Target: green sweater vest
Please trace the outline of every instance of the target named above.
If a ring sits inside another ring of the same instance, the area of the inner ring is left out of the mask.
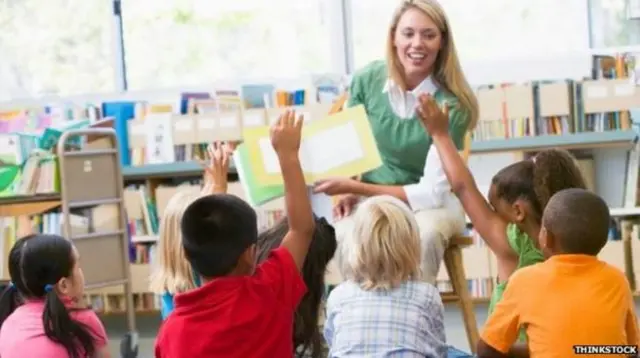
[[[366,173],[362,177],[363,182],[387,185],[405,185],[417,183],[423,175],[426,157],[432,143],[432,138],[425,130],[420,121],[415,114],[409,119],[404,119],[395,114],[388,99],[388,94],[383,91],[388,78],[386,65],[385,61],[374,61],[355,73],[353,77],[350,89],[349,107],[361,104],[365,107],[383,164],[376,169]],[[457,98],[443,89],[439,89],[434,96],[438,103],[447,102],[451,109],[449,121],[450,134],[458,149],[462,150],[469,118],[465,111],[459,108]]]

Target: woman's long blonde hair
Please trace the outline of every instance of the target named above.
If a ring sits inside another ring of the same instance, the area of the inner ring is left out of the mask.
[[[168,293],[173,294],[184,292],[188,290],[196,288],[193,271],[190,264],[187,262],[182,244],[182,237],[180,225],[183,214],[187,207],[201,195],[199,193],[187,190],[179,191],[171,197],[160,221],[159,234],[158,259],[158,264],[155,268],[151,278],[150,287],[151,292],[158,294]]]
[[[442,34],[442,46],[435,62],[432,74],[437,83],[442,86],[457,98],[460,106],[468,113],[470,121],[467,130],[469,131],[475,128],[479,115],[478,103],[474,92],[468,83],[462,71],[447,16],[436,0],[403,0],[394,12],[388,33],[386,57],[389,77],[406,91],[407,87],[403,67],[397,56],[394,41],[395,33],[400,19],[407,10],[414,8],[424,12],[436,25]]]
[[[390,196],[374,196],[363,201],[359,206],[353,216],[353,226],[351,234],[346,237],[348,247],[346,262],[345,278],[357,283],[365,290],[381,289],[386,290],[394,288],[406,281],[419,279],[421,275],[421,245],[418,225],[413,214],[407,205],[398,199]]]

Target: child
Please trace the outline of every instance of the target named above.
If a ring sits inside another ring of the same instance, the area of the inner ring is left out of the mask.
[[[325,274],[327,265],[334,255],[337,245],[335,230],[324,218],[315,218],[315,230],[308,254],[302,269],[302,276],[308,290],[299,304],[294,318],[293,339],[294,349],[296,349],[296,356],[300,358],[305,357],[316,358],[325,357],[322,336],[318,326],[320,306],[325,292]],[[287,219],[282,219],[271,228],[259,234],[257,245],[258,257],[257,262],[260,263],[267,259],[270,252],[280,246],[283,239],[289,230]]]
[[[638,328],[634,302],[628,281],[621,271],[596,257],[607,241],[610,219],[608,205],[597,195],[581,189],[568,189],[559,192],[552,197],[544,211],[543,224],[539,241],[545,256],[550,258],[543,263],[520,269],[513,274],[501,300],[485,325],[477,350],[479,357],[508,357],[509,348],[516,339],[519,327],[527,327],[530,357],[571,357],[578,356],[573,347],[577,345],[638,345]],[[621,354],[592,356],[630,356]]]
[[[55,235],[31,235],[18,240],[9,253],[9,272],[12,283],[7,287],[0,298],[0,356],[4,358],[19,358],[42,357],[52,358],[63,357],[79,358],[90,357],[110,357],[105,329],[97,316],[92,310],[82,307],[84,291],[84,276],[79,264],[78,252],[70,241]]]
[[[164,320],[173,310],[173,298],[176,293],[184,292],[200,286],[199,276],[193,274],[191,267],[185,259],[180,230],[180,222],[183,214],[187,207],[200,196],[215,193],[225,193],[227,189],[227,179],[229,154],[233,149],[229,144],[213,143],[208,148],[210,163],[205,168],[205,184],[201,193],[195,193],[191,191],[179,191],[169,200],[160,221],[158,266],[151,278],[150,287],[151,291],[161,296],[161,315]]]
[[[183,213],[190,204],[202,195],[191,191],[179,191],[171,197],[163,213],[160,223],[159,232],[158,265],[151,277],[150,286],[151,291],[161,296],[161,313],[163,321],[174,309],[173,299],[175,294],[193,289],[200,286],[199,278],[193,274],[191,267],[184,257],[184,251],[182,247],[182,239],[180,231],[180,223]]]
[[[314,221],[298,154],[301,140],[302,118],[296,119],[293,112],[286,111],[271,129],[271,142],[279,160],[285,188],[285,201],[288,214],[289,229],[280,248],[273,251],[268,259],[256,267],[257,218],[254,210],[240,198],[224,194],[204,196],[193,202],[184,213],[181,224],[185,255],[193,270],[202,278],[203,286],[175,296],[175,311],[162,323],[155,346],[155,357],[160,358],[197,357],[256,357],[291,357],[294,350],[292,341],[294,312],[306,290],[300,271],[307,255],[314,231]]]
[[[496,256],[498,265],[498,284],[493,291],[489,307],[489,314],[500,299],[510,276],[517,269],[543,261],[543,256],[535,239],[539,234],[543,210],[552,195],[561,190],[571,188],[585,188],[585,182],[572,156],[566,151],[552,149],[540,152],[531,160],[526,160],[515,163],[503,169],[493,177],[487,202],[478,189],[471,173],[464,163],[448,133],[448,109],[446,104],[442,110],[429,95],[421,95],[418,111],[426,128],[432,137],[443,164],[444,169],[454,192],[461,202],[476,231],[483,239]],[[521,340],[526,338],[523,332]]]
[[[353,250],[349,250],[345,280],[332,291],[327,301],[327,318],[325,323],[324,334],[330,350],[329,357],[384,357],[389,356],[446,357],[447,351],[444,326],[444,309],[438,290],[432,285],[421,280],[420,256],[421,250],[418,225],[411,210],[401,200],[388,196],[374,196],[362,202],[355,212],[353,231],[349,237]]]

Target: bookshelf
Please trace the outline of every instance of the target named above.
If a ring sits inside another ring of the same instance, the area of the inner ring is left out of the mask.
[[[590,132],[586,132],[558,135],[549,135],[531,136],[503,139],[492,139],[472,142],[471,149],[471,153],[484,153],[518,151],[537,151],[549,148],[560,148],[569,150],[603,148],[632,148],[638,140],[639,136],[638,132],[634,130],[620,130],[618,131]]]
[[[198,177],[202,175],[203,169],[201,164],[195,161],[189,161],[187,162],[180,162],[156,164],[148,164],[137,166],[126,166],[122,168],[123,177],[127,180],[144,180],[156,178],[183,177],[183,178],[194,177]],[[235,169],[231,161],[229,171],[231,173],[235,173]]]
[[[612,239],[603,253],[603,258],[629,274],[629,260],[640,260],[637,232],[632,235],[633,244],[628,251],[620,238],[630,236],[629,229],[622,235],[622,221],[635,224],[635,210],[640,210],[636,199],[640,150],[637,126],[640,116],[632,110],[640,107],[639,91],[629,92],[628,82],[594,75],[593,79],[542,81],[514,84],[501,84],[477,90],[480,113],[480,129],[471,144],[471,159],[486,158],[470,166],[484,193],[484,186],[498,169],[546,148],[560,148],[570,150],[581,160],[590,161],[595,174],[596,191],[606,199],[611,197],[612,216],[616,216],[617,225],[612,230]],[[237,139],[237,128],[228,127],[226,112],[236,106],[232,102],[219,113],[208,119],[216,99],[239,96],[241,91],[224,94],[217,90],[198,93],[196,102],[193,95],[179,91],[169,96],[128,97],[117,102],[107,97],[93,98],[92,102],[101,107],[103,116],[114,116],[113,125],[118,133],[124,204],[132,249],[129,271],[135,311],[139,313],[155,313],[159,306],[157,298],[148,291],[148,278],[153,269],[154,251],[158,239],[157,230],[158,219],[167,200],[176,190],[199,190],[203,170],[193,155],[182,155],[185,146],[197,146],[215,139]],[[471,290],[478,302],[488,302],[496,275],[495,258],[470,226],[468,235],[474,237],[475,244],[463,249],[465,269]],[[173,159],[166,163],[149,164],[145,152],[150,143],[148,132],[160,127],[163,120],[174,149]],[[51,198],[31,208],[30,199],[16,198],[12,210],[47,210],[61,205],[62,198]],[[272,203],[256,209],[264,213],[261,226],[267,227],[283,212],[282,203]],[[94,291],[106,301],[121,301],[125,292],[123,287],[103,287]],[[262,110],[241,113],[243,126],[256,121],[258,111],[263,118]],[[242,196],[242,190],[237,188],[235,169],[230,169],[230,191]],[[447,290],[448,278],[443,267],[438,279],[441,289]],[[607,121],[608,116],[619,124],[601,128],[593,124]],[[305,112],[297,103],[279,103],[275,95],[273,102],[277,106],[289,104]],[[119,313],[120,309],[111,309],[105,306],[104,312]],[[311,109],[326,114],[326,107]],[[265,121],[271,119],[271,111],[267,110]],[[603,191],[605,186],[618,188]],[[13,206],[6,202],[6,210]],[[609,164],[615,158],[616,165]]]

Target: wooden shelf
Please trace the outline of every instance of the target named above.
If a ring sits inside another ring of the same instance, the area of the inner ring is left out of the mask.
[[[147,179],[154,178],[190,177],[202,176],[203,172],[203,169],[200,163],[193,161],[189,161],[187,162],[180,162],[156,164],[149,164],[138,166],[126,166],[122,168],[122,173],[125,180]],[[232,160],[229,166],[229,173],[235,174],[236,171]]]
[[[12,217],[34,215],[42,213],[56,208],[61,205],[61,198],[60,194],[57,193],[53,194],[45,194],[16,196],[0,197],[0,217]]]
[[[471,153],[489,153],[493,152],[528,151],[537,151],[551,148],[574,149],[589,149],[607,147],[631,147],[637,142],[639,134],[634,130],[619,130],[617,131],[593,132],[585,132],[572,134],[558,135],[548,135],[491,140],[487,140],[472,142],[471,149]]]
[[[611,208],[610,211],[610,216],[615,217],[635,217],[640,216],[640,207],[631,207],[627,208],[621,207],[623,208]]]

